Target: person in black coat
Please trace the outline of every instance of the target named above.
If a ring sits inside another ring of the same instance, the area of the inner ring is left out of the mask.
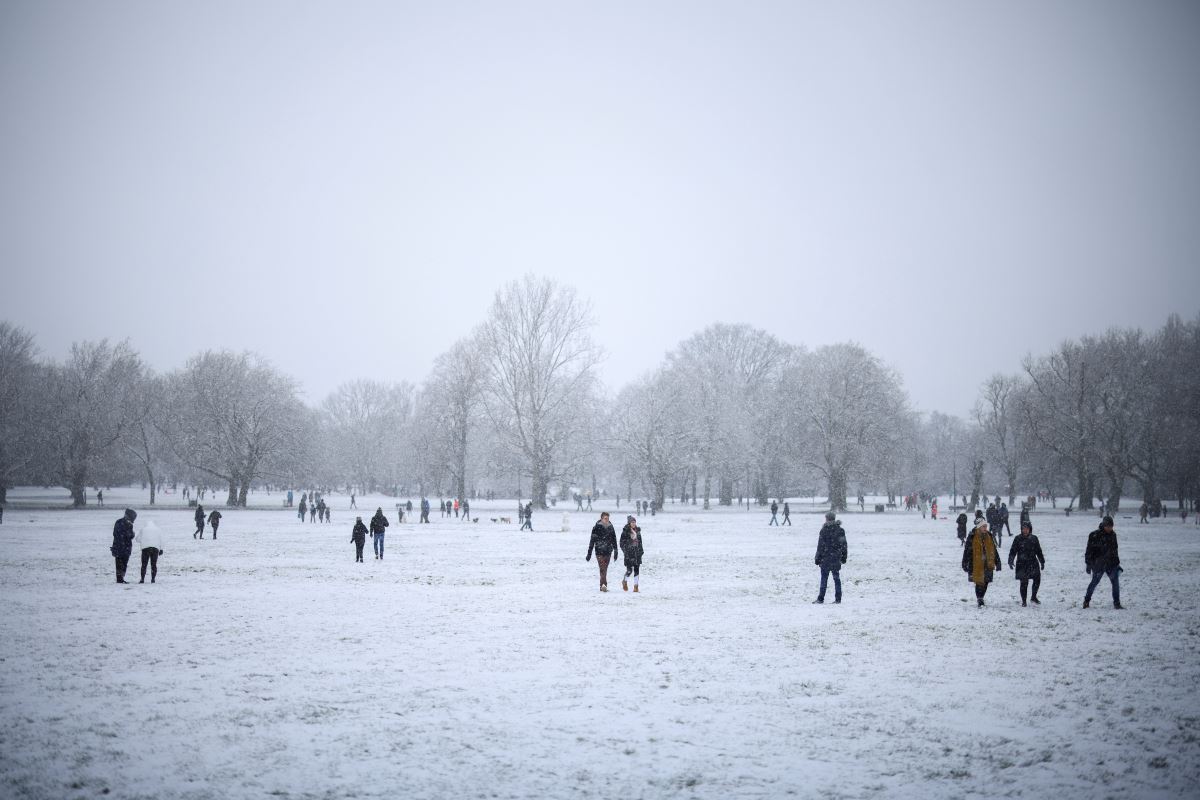
[[[593,551],[595,552],[600,576],[600,592],[607,592],[607,570],[610,558],[618,555],[618,545],[616,535],[610,520],[609,512],[602,512],[601,517],[594,526],[591,533],[588,550],[585,560],[590,561]]]
[[[967,530],[968,518],[965,512],[959,514],[956,520],[957,528],[957,536],[960,541],[960,545],[964,544],[967,534]]]
[[[110,551],[115,560],[116,583],[126,583],[125,576],[135,535],[133,523],[137,516],[136,510],[127,508],[121,518],[116,521],[113,531],[113,542]]]
[[[198,537],[203,540],[203,533],[206,522],[206,516],[202,505],[198,504],[194,513],[194,519],[196,527],[196,530],[193,535],[194,539]]]
[[[821,574],[819,594],[814,603],[819,604],[824,603],[829,574],[833,573],[835,594],[834,603],[840,603],[842,599],[842,585],[840,579],[840,567],[846,563],[848,555],[848,547],[846,537],[841,525],[836,519],[835,515],[832,511],[825,514],[825,522],[819,533],[815,562],[820,568]]]
[[[790,506],[788,502],[784,502],[783,507],[783,519],[781,524],[792,525],[790,518]]]
[[[1085,564],[1086,572],[1092,575],[1083,603],[1083,608],[1088,608],[1094,591],[1103,575],[1108,575],[1111,584],[1114,609],[1121,609],[1119,585],[1119,575],[1122,570],[1120,564],[1117,539],[1112,516],[1105,516],[1102,521],[1100,527],[1089,535],[1085,551]]]
[[[365,538],[368,531],[366,526],[362,521],[361,517],[356,517],[356,521],[353,527],[351,541],[355,544],[356,554],[355,563],[363,562],[363,550],[365,543]]]
[[[384,539],[386,528],[389,526],[389,522],[383,513],[381,507],[379,507],[370,521],[370,530],[373,541],[373,547],[376,559],[382,559],[384,554]]]
[[[212,538],[216,540],[219,526],[222,516],[220,511],[214,509],[208,516],[208,523],[212,528]]]
[[[639,527],[634,516],[630,515],[627,519],[627,524],[623,527],[619,542],[620,550],[624,554],[625,575],[622,581],[622,589],[628,592],[628,579],[632,575],[634,593],[639,592],[640,574],[640,568],[644,552],[644,544]]]
[[[768,524],[771,525],[779,525],[777,517],[778,505],[776,501],[772,501],[770,508],[771,514],[771,518]]]
[[[1014,576],[1020,583],[1020,594],[1023,606],[1027,606],[1028,583],[1032,580],[1032,594],[1030,598],[1035,605],[1040,605],[1037,595],[1040,584],[1040,576],[1045,564],[1045,559],[1038,537],[1032,534],[1032,524],[1026,520],[1021,526],[1021,533],[1012,539],[1008,559],[1009,568],[1014,570]]]

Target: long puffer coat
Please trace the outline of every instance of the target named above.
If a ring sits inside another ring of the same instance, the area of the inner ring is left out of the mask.
[[[126,515],[116,521],[113,531],[113,543],[110,549],[111,554],[117,558],[130,558],[132,551],[132,545],[135,537],[135,533],[128,509]],[[136,512],[132,515],[136,518]]]
[[[1010,569],[1014,569],[1014,577],[1018,580],[1029,580],[1039,576],[1041,570],[1044,566],[1045,560],[1038,537],[1032,533],[1028,534],[1022,533],[1012,538],[1010,549],[1007,560]]]
[[[630,524],[626,524],[623,528],[620,538],[620,549],[623,554],[625,566],[640,566],[644,553],[644,543],[640,527],[632,529]],[[632,533],[635,529],[637,533],[636,544]]]

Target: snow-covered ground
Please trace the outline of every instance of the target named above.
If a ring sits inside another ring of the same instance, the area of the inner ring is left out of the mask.
[[[141,510],[167,532],[157,585],[116,585],[108,547],[124,494],[113,489],[106,511],[23,510],[16,492],[0,531],[0,797],[230,798],[745,797],[1200,797],[1200,529],[1175,518],[1145,526],[1119,515],[1125,611],[1112,610],[1105,579],[1090,611],[1079,608],[1086,583],[1081,553],[1095,517],[1043,512],[1033,517],[1048,560],[1039,607],[1021,608],[1011,571],[1001,572],[984,609],[976,609],[951,522],[897,512],[845,515],[850,551],[843,605],[812,606],[819,572],[812,563],[819,516],[795,513],[795,527],[769,528],[764,511],[682,509],[642,519],[647,550],[641,594],[597,591],[596,564],[583,561],[593,514],[572,513],[569,533],[559,532],[562,511],[535,513],[533,534],[517,531],[514,501],[476,504],[477,525],[434,517],[431,526],[395,525],[394,503],[361,498],[364,519],[380,504],[392,519],[385,560],[354,564],[347,497],[335,496],[333,524],[309,524],[282,510],[225,511],[219,540],[194,541],[189,510]]]

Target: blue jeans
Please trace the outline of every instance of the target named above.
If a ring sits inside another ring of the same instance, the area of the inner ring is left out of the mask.
[[[842,596],[842,587],[840,579],[840,570],[832,570],[822,565],[821,568],[821,576],[819,594],[818,599],[823,600],[825,596],[827,587],[828,578],[831,572],[834,580],[835,600],[840,601]]]
[[[376,533],[373,537],[373,546],[376,557],[382,557],[384,552],[384,533]]]
[[[1103,576],[1107,574],[1111,582],[1113,602],[1118,605],[1120,604],[1119,577],[1119,567],[1115,567],[1104,571],[1098,570],[1093,570],[1091,581],[1085,594],[1085,601],[1090,602],[1094,591]]]

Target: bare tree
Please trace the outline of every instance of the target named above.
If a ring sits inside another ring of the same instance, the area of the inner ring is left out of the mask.
[[[208,351],[190,359],[186,367],[171,377],[171,391],[174,402],[170,439],[174,450],[186,465],[225,483],[229,489],[226,505],[245,506],[251,485],[264,478],[285,477],[291,470],[286,466],[292,450],[300,446],[302,435],[301,423],[308,415],[296,396],[296,383],[253,354]]]
[[[341,385],[323,402],[323,411],[329,430],[334,459],[338,473],[365,491],[375,491],[381,486],[395,484],[395,472],[403,430],[411,412],[413,389],[406,383],[391,385],[376,381],[356,380]]]
[[[990,453],[997,463],[1004,476],[1009,506],[1015,505],[1017,476],[1021,449],[1019,441],[1020,425],[1018,407],[1024,387],[1021,380],[1015,377],[995,374],[981,386],[981,394],[975,406],[974,416],[983,434],[985,453]]]
[[[487,355],[486,409],[493,426],[511,449],[521,453],[530,470],[533,502],[544,509],[548,481],[565,473],[556,460],[566,452],[577,425],[575,417],[588,392],[599,351],[588,335],[593,323],[588,308],[570,288],[561,287],[549,280],[528,276],[497,291],[488,319],[480,333]]]
[[[478,334],[455,343],[447,352],[437,358],[422,395],[423,407],[422,424],[431,426],[430,437],[431,448],[442,462],[451,484],[451,493],[460,500],[467,497],[468,471],[473,440],[482,422],[484,393],[488,374],[482,355],[482,346]]]
[[[901,423],[906,404],[898,376],[857,344],[838,344],[824,347],[814,352],[810,360],[805,391],[800,403],[807,422],[809,446],[809,463],[826,479],[831,509],[845,510],[848,479],[867,470],[878,450],[887,439],[889,428]]]
[[[664,504],[668,482],[682,473],[694,448],[694,432],[680,406],[681,396],[675,374],[667,370],[660,370],[647,380],[634,383],[624,388],[618,395],[612,415],[612,433],[615,445],[628,460],[629,464],[652,490],[653,499],[661,509]]]
[[[92,481],[97,467],[113,455],[112,450],[129,424],[142,368],[139,359],[127,343],[123,342],[114,347],[104,340],[97,343],[88,342],[74,344],[66,362],[49,366],[45,387],[42,454],[46,457],[45,470],[51,480],[69,489],[75,508],[86,505],[86,488]]]
[[[34,359],[35,351],[33,335],[6,321],[0,321],[0,504],[7,502],[7,490],[12,481],[30,466],[37,451],[35,438],[34,407],[39,371]]]

